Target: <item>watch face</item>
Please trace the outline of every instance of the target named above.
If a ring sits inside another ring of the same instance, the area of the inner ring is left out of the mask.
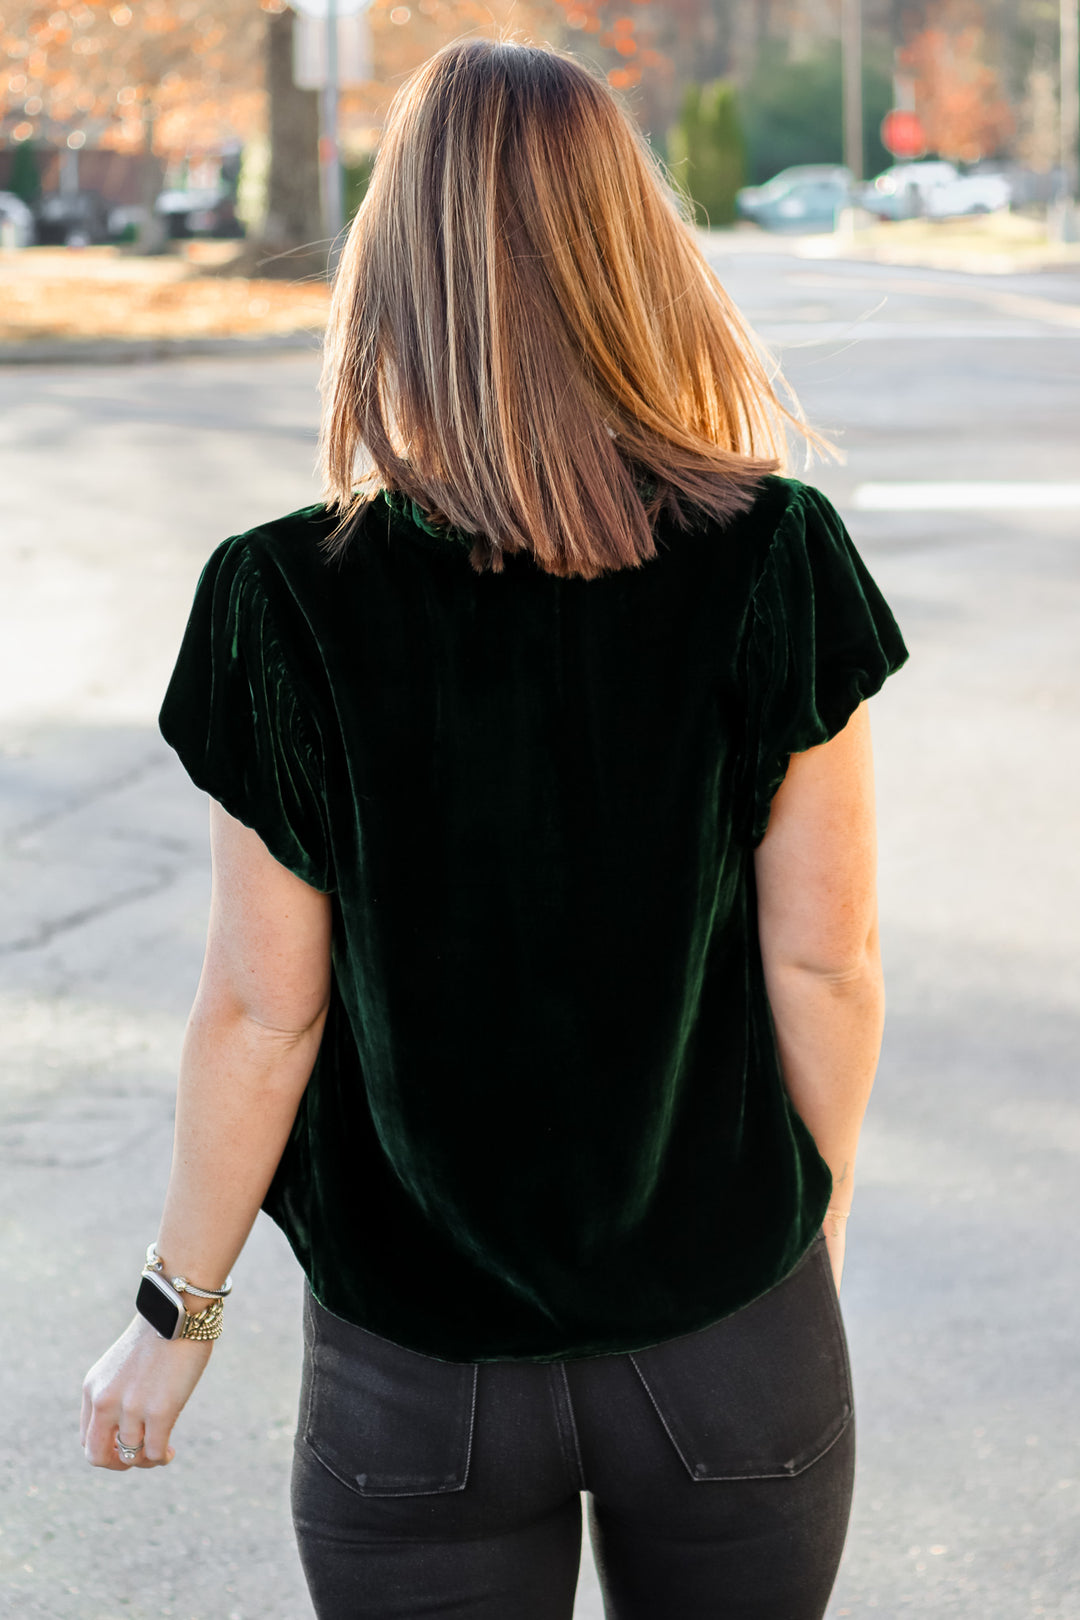
[[[152,1277],[144,1275],[141,1279],[136,1299],[136,1310],[147,1319],[160,1335],[171,1340],[178,1322],[184,1314],[183,1309],[171,1296],[171,1287],[166,1293],[167,1283],[163,1289]]]

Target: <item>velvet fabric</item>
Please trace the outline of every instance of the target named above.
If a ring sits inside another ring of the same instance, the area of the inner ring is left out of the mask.
[[[895,622],[831,503],[809,484],[766,477],[752,508],[729,525],[659,526],[656,558],[591,581],[551,577],[519,553],[497,574],[471,568],[468,536],[436,529],[406,500],[386,493],[369,504],[341,561],[320,550],[334,519],[315,505],[222,543],[204,568],[160,723],[194,781],[261,836],[276,859],[333,898],[333,992],[320,1053],[264,1207],[286,1232],[319,1302],[338,1316],[406,1347],[447,1360],[549,1359],[633,1350],[705,1327],[762,1294],[794,1268],[817,1233],[831,1192],[830,1174],[783,1086],[757,940],[753,856],[790,754],[826,741],[908,656]]]

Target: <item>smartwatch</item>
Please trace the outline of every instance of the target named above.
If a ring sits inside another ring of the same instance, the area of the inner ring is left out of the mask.
[[[137,1310],[155,1329],[164,1339],[175,1340],[182,1336],[188,1313],[182,1296],[165,1277],[148,1267],[142,1272],[135,1303]]]

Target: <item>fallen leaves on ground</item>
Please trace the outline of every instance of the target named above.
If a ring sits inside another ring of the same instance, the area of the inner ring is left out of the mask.
[[[108,250],[30,250],[0,254],[0,344],[47,340],[242,338],[323,331],[330,291],[324,281],[289,281],[206,275],[198,264],[179,258],[144,259],[108,255]]]

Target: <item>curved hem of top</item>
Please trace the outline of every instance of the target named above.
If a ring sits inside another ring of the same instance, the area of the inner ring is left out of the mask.
[[[338,1320],[406,1351],[450,1364],[477,1365],[510,1362],[541,1364],[637,1354],[667,1343],[705,1331],[753,1304],[791,1277],[808,1259],[816,1244],[824,1241],[823,1215],[793,1261],[763,1288],[718,1314],[710,1313],[703,1319],[695,1319],[668,1332],[618,1345],[588,1346],[533,1354],[491,1353],[472,1356],[441,1355],[430,1349],[392,1337],[335,1310],[322,1299],[306,1276],[307,1288],[316,1304]]]

